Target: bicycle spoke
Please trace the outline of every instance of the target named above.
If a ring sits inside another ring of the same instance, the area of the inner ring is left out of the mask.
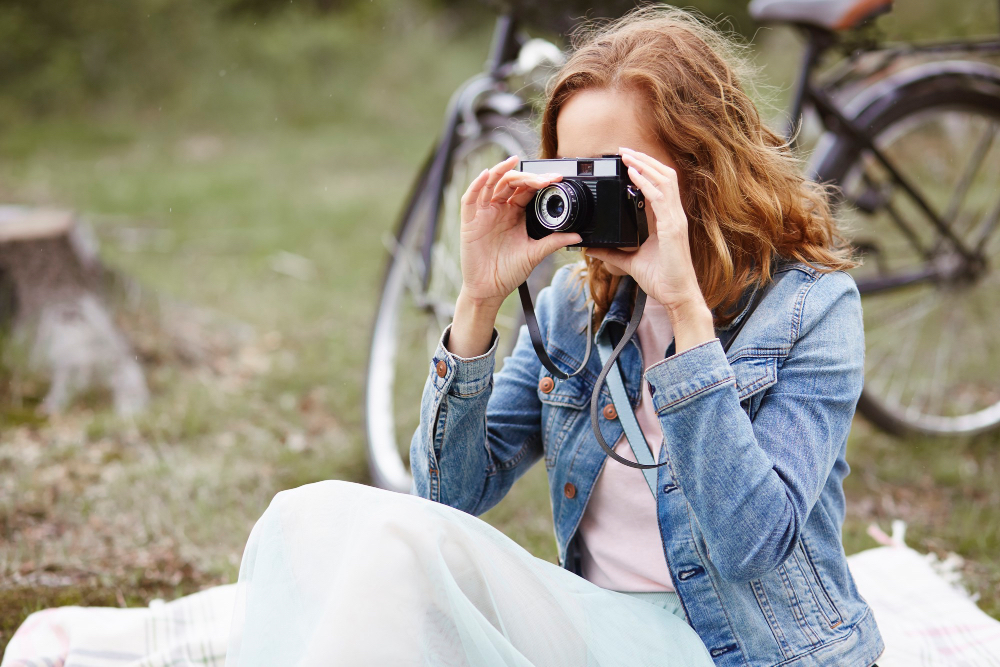
[[[889,338],[886,345],[882,346],[882,352],[877,360],[867,365],[866,374],[872,381],[878,383],[881,376],[881,371],[886,361],[899,359],[899,349],[897,331],[904,330],[914,322],[923,320],[924,316],[930,312],[936,305],[933,292],[928,292],[918,301],[908,306],[906,312],[906,317],[895,321],[896,325],[889,334]],[[882,381],[883,390],[887,391],[896,374],[897,370],[894,368],[890,370],[889,377]],[[866,337],[871,338],[867,332],[869,328],[869,320],[865,319]]]
[[[997,285],[987,285],[987,287],[993,286],[992,290],[983,290],[979,294],[969,295],[968,299],[972,304],[970,309],[977,314],[979,321],[983,323],[981,330],[983,333],[984,343],[981,349],[986,351],[986,359],[999,359],[995,355],[1000,347],[996,330],[997,318],[995,314],[997,307],[995,300],[998,298]],[[994,303],[984,307],[983,300],[987,296],[994,299]]]
[[[892,324],[894,328],[898,329],[906,326],[916,319],[924,316],[929,309],[927,303],[933,296],[932,292],[924,296],[923,300],[900,308],[900,309],[883,313],[882,318],[873,322],[871,319],[866,319],[865,323],[866,335],[875,331],[887,324]]]
[[[930,256],[928,250],[924,248],[917,234],[913,228],[899,212],[897,208],[891,201],[891,191],[889,197],[881,208],[886,212],[896,225],[901,233],[910,244],[918,255],[922,257]],[[866,172],[863,176],[867,187],[883,186],[888,184],[878,183]]]
[[[970,306],[964,309],[966,313],[977,315],[975,323],[969,318],[965,323],[963,330],[971,344],[976,343],[976,349],[982,352],[983,357],[977,360],[973,367],[979,371],[978,378],[974,381],[966,380],[966,391],[971,404],[962,411],[966,413],[980,410],[990,406],[997,399],[991,399],[985,392],[982,384],[983,370],[989,375],[988,369],[995,368],[998,360],[994,353],[996,349],[994,328],[975,304],[978,300],[969,295]]]
[[[965,378],[972,371],[975,388],[975,404],[971,407],[977,410],[986,408],[995,401],[984,395],[984,379],[995,377],[992,371],[1000,361],[997,355],[997,340],[995,324],[989,313],[991,311],[995,312],[996,304],[983,310],[982,297],[990,292],[969,293],[966,296],[964,310],[967,316],[962,330],[971,344],[979,342],[974,349],[980,351],[976,359],[970,361],[969,370],[965,370]]]
[[[911,332],[901,347],[898,357],[906,367],[906,374],[901,383],[896,381],[897,374],[894,370],[886,389],[885,393],[889,403],[902,407],[901,399],[916,366],[916,354],[919,342],[922,336],[926,319],[922,319],[908,330]]]
[[[986,130],[974,149],[970,159],[959,179],[945,212],[943,218],[946,224],[953,226],[958,211],[966,196],[976,174],[979,170],[986,156],[993,144],[997,126],[996,122],[990,122]]]
[[[988,243],[997,228],[1000,221],[1000,200],[998,200],[991,211],[984,219],[979,231],[976,235],[975,247],[977,253],[983,253],[986,249]]]
[[[947,379],[948,366],[947,361],[950,357],[951,348],[959,331],[955,325],[956,319],[955,315],[956,310],[953,306],[949,311],[949,317],[945,325],[940,327],[940,335],[936,350],[934,369],[923,403],[922,410],[923,414],[929,414],[945,416],[944,405],[945,400],[948,395],[947,391],[934,391],[935,387],[944,389],[948,387],[947,383],[941,379],[943,373]],[[937,402],[932,408],[935,395],[939,398]]]
[[[870,384],[874,383],[879,385],[880,381],[879,372],[886,362],[893,357],[897,351],[888,346],[880,352],[882,353],[873,362],[871,359],[873,355],[869,353],[866,356],[866,383]],[[870,381],[867,377],[873,378]]]

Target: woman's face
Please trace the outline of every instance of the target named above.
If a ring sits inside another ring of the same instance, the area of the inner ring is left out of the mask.
[[[676,171],[677,167],[673,159],[647,128],[647,123],[642,121],[646,102],[635,92],[630,90],[588,89],[573,94],[563,105],[557,117],[556,129],[558,150],[557,158],[587,158],[620,153],[619,147],[624,147],[645,153]],[[649,236],[656,236],[656,219],[651,207],[646,207]],[[623,275],[622,271],[606,263],[607,270],[614,275]],[[678,171],[679,186],[683,188],[683,175]],[[633,251],[638,248],[622,248]]]

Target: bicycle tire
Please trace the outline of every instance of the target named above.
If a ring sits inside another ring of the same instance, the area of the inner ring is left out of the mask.
[[[534,155],[538,139],[526,115],[508,116],[486,111],[478,116],[481,131],[474,136],[461,139],[453,149],[448,173],[444,179],[442,212],[438,219],[430,222],[427,215],[410,215],[396,236],[389,254],[372,331],[365,383],[365,421],[369,468],[373,483],[379,487],[402,492],[410,491],[411,479],[408,470],[408,440],[419,423],[420,393],[426,379],[433,347],[448,322],[461,284],[458,246],[459,202],[468,184],[484,167],[491,167],[514,153],[523,157]],[[497,366],[512,348],[523,320],[514,295],[504,305],[497,323],[500,340]],[[434,224],[430,272],[426,290],[420,288],[420,274],[413,274],[412,261],[421,261],[421,245],[426,237],[428,224]],[[551,257],[537,268],[529,280],[533,286],[548,284],[554,271]],[[421,192],[414,192],[412,197],[420,198]],[[414,338],[422,332],[423,341]],[[436,301],[428,306],[427,298]]]
[[[984,269],[957,268],[948,274],[938,268],[957,261],[939,232],[917,226],[920,212],[906,211],[905,196],[885,179],[871,153],[846,135],[838,135],[814,161],[816,179],[840,187],[840,209],[856,247],[866,249],[870,259],[853,272],[864,301],[866,344],[866,378],[858,409],[871,423],[894,435],[960,436],[987,431],[1000,426],[1000,384],[995,380],[1000,354],[991,325],[1000,320],[1000,270],[987,264]],[[994,192],[1000,179],[1000,141],[993,141],[1000,128],[1000,70],[974,63],[934,63],[916,75],[904,73],[897,82],[884,83],[880,92],[871,94],[849,116],[856,127],[864,128],[875,143],[937,209],[951,217],[953,231],[966,242],[987,229],[989,219],[1000,211]],[[947,161],[949,152],[961,153],[974,136],[973,160],[986,142],[978,163]],[[935,278],[886,289],[892,278],[922,272],[935,274]],[[984,248],[985,257],[1000,259],[995,232]],[[908,232],[892,219],[895,215],[911,227]],[[972,199],[977,210],[959,210]],[[975,177],[963,189],[965,171]],[[949,173],[948,164],[964,164]],[[944,178],[947,171],[955,180]]]

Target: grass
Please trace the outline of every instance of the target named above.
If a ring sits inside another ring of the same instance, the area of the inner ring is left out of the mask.
[[[1000,508],[1000,491],[996,484],[1000,467],[1000,434],[995,433],[954,441],[917,438],[895,439],[882,434],[861,419],[856,419],[848,446],[848,459],[853,471],[844,483],[849,505],[844,530],[845,548],[849,554],[872,545],[865,532],[872,521],[887,531],[891,520],[902,519],[908,523],[907,542],[916,549],[944,557],[953,552],[966,559],[962,570],[966,587],[979,596],[979,606],[995,618],[1000,618]]]
[[[8,129],[0,140],[0,202],[71,207],[94,227],[105,263],[139,284],[138,303],[122,302],[122,323],[144,361],[153,398],[149,411],[132,421],[112,416],[108,397],[96,391],[60,417],[42,421],[31,409],[44,395],[45,383],[29,377],[7,378],[0,441],[0,613],[4,643],[29,608],[22,601],[36,587],[40,606],[51,602],[53,588],[65,591],[66,601],[94,602],[93,590],[122,588],[126,600],[148,598],[148,587],[134,582],[137,570],[190,588],[234,579],[248,531],[278,490],[332,477],[368,482],[361,427],[361,390],[368,333],[384,255],[382,236],[389,232],[410,178],[438,132],[440,113],[454,87],[481,67],[489,28],[467,30],[421,19],[406,27],[388,23],[396,49],[384,49],[383,25],[364,18],[307,26],[293,16],[257,34],[263,65],[239,67],[221,80],[233,89],[202,94],[209,85],[194,75],[191,95],[157,111],[107,113],[27,122]],[[291,83],[281,80],[288,50],[330,56],[330,68],[317,68],[312,79]],[[296,278],[278,270],[283,252],[298,256],[310,270]],[[353,32],[349,57],[344,53],[345,32]],[[206,94],[212,104],[195,104]]]
[[[108,396],[93,391],[62,416],[45,419],[32,410],[45,392],[44,378],[8,377],[0,402],[0,648],[28,612],[55,604],[137,605],[235,579],[246,536],[276,491],[331,477],[366,482],[361,403],[367,340],[384,257],[382,237],[389,231],[424,151],[433,143],[450,91],[481,67],[489,37],[487,26],[458,27],[416,13],[383,22],[377,14],[308,23],[292,15],[261,28],[237,26],[179,95],[154,108],[116,108],[19,122],[0,136],[0,202],[71,207],[94,227],[104,261],[140,287],[123,290],[121,320],[143,362],[154,400],[146,413],[130,421],[112,416]],[[961,442],[893,440],[858,420],[849,444],[848,519],[844,534],[848,553],[875,546],[864,532],[870,522],[909,521],[909,544],[921,550],[963,555],[967,585],[981,595],[980,606],[1000,618],[1000,495],[995,486],[1000,459],[1000,438],[994,435]],[[536,466],[486,518],[541,558],[556,559],[544,467]],[[283,252],[301,258],[290,276]]]

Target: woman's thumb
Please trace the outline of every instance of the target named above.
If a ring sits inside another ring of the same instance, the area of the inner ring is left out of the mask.
[[[630,256],[631,253],[626,253],[616,249],[599,247],[586,249],[587,255],[611,265],[621,270],[628,272]]]
[[[567,233],[554,233],[542,239],[542,246],[545,257],[559,249],[582,241],[582,237],[576,233]]]

